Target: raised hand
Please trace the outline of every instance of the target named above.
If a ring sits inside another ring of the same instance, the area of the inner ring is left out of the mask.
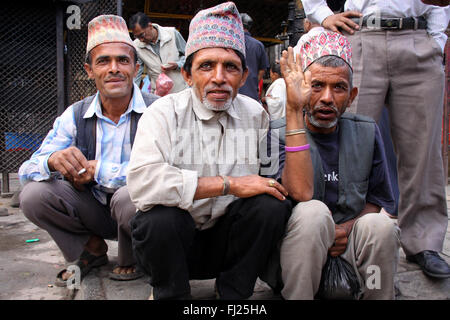
[[[300,54],[298,54],[294,62],[294,53],[292,47],[288,47],[288,51],[284,50],[280,61],[280,66],[286,85],[286,111],[302,111],[305,106],[309,103],[311,92],[311,73],[307,71],[303,73]]]

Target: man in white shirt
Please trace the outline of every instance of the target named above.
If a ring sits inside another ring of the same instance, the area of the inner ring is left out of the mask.
[[[145,112],[139,123],[131,156],[127,178],[130,196],[138,211],[131,221],[133,248],[139,266],[149,275],[154,299],[185,299],[190,297],[189,279],[216,279],[217,294],[223,299],[245,299],[252,295],[256,279],[262,275],[283,236],[292,208],[284,187],[275,180],[259,176],[261,156],[265,151],[260,142],[265,139],[269,126],[268,115],[256,100],[238,93],[238,88],[244,84],[248,73],[245,63],[244,32],[238,10],[232,1],[199,12],[191,21],[190,32],[186,47],[186,62],[181,72],[191,88],[162,97],[152,106],[152,112]],[[295,171],[306,177],[299,182],[303,192],[297,196],[302,200],[309,200],[312,195],[312,169],[309,150],[300,153]],[[220,33],[211,27],[221,25]],[[295,122],[299,117],[289,117]]]
[[[425,4],[421,1],[409,0],[400,1],[370,0],[352,0],[346,1],[343,13],[335,14],[329,9],[324,0],[303,0],[304,9],[308,19],[321,24],[325,28],[345,33],[353,47],[354,86],[361,88],[349,111],[367,115],[378,121],[385,104],[388,108],[391,126],[391,133],[398,159],[399,185],[400,194],[399,207],[399,226],[401,230],[401,245],[409,261],[419,264],[425,274],[437,278],[450,278],[450,267],[438,254],[442,249],[448,223],[445,189],[445,181],[441,151],[442,108],[444,92],[444,78],[443,51],[447,38],[444,32],[449,24],[445,8]]]
[[[268,89],[265,97],[263,97],[262,102],[267,106],[267,110],[269,114],[271,121],[281,118],[285,116],[286,101],[286,85],[282,76],[279,63],[277,62],[273,62],[270,68],[270,77],[272,82]]]

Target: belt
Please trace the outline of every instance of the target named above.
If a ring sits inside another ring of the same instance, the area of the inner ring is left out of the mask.
[[[398,18],[381,18],[381,19],[371,16],[367,17],[361,18],[350,18],[361,27],[365,27],[377,29],[390,30],[400,30],[411,29],[415,30],[420,29],[427,29],[427,22],[425,18],[421,17],[415,18],[416,17]]]

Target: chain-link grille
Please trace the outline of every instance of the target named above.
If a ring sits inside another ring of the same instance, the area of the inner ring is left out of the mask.
[[[56,75],[56,43],[55,10],[51,5],[29,3],[25,4],[11,4],[7,2],[2,4],[2,9],[0,13],[0,50],[1,54],[0,65],[2,72],[0,79],[0,134],[0,172],[15,172],[24,160],[30,157],[31,153],[39,147],[42,139],[50,128],[57,112]]]
[[[68,62],[66,86],[68,90],[68,103],[71,104],[97,92],[93,80],[89,80],[83,65],[85,60],[87,37],[87,27],[90,20],[99,15],[104,14],[117,14],[117,4],[115,0],[101,0],[93,2],[79,5],[81,13],[81,29],[77,30],[67,30],[67,55],[66,57]]]

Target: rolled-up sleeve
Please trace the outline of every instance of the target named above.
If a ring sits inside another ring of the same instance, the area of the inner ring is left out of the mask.
[[[56,151],[62,150],[74,145],[75,141],[74,138],[76,135],[76,130],[72,105],[65,110],[65,112],[54,121],[53,127],[46,136],[38,150],[34,152],[30,159],[24,162],[19,169],[18,173],[21,184],[23,185],[30,181],[41,181],[51,179],[51,173],[48,167],[48,158]]]
[[[131,200],[139,211],[149,211],[154,205],[175,206],[188,211],[192,208],[198,180],[198,172],[178,168],[170,164],[170,154],[173,149],[172,137],[176,131],[176,124],[173,110],[171,110],[170,99],[160,99],[145,111],[139,122],[127,172],[127,182]]]
[[[307,18],[313,22],[317,23],[322,24],[323,20],[329,16],[333,15],[333,11],[329,8],[325,0],[303,0],[302,2],[305,12]]]

